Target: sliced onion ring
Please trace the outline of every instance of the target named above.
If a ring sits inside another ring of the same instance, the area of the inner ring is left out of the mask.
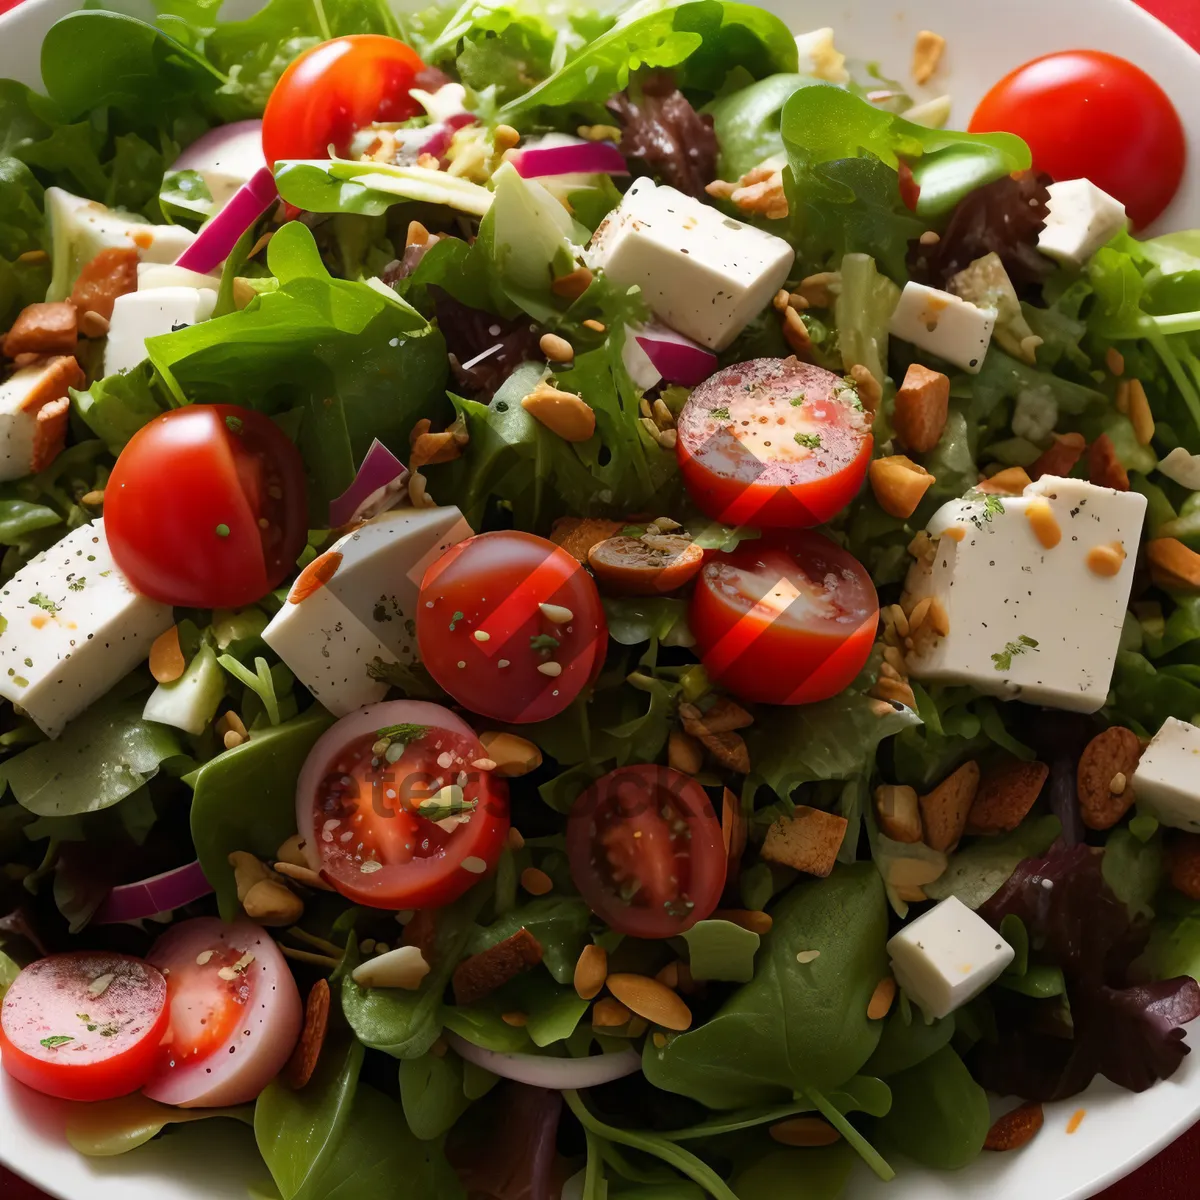
[[[580,140],[569,144],[529,148],[517,151],[512,156],[512,161],[520,176],[527,178],[572,174],[593,174],[626,175],[630,173],[627,163],[617,146],[609,142],[593,142]]]
[[[447,1029],[445,1035],[452,1048],[464,1059],[499,1076],[537,1087],[553,1090],[580,1090],[598,1086],[641,1071],[641,1056],[632,1049],[580,1059],[567,1059],[520,1053],[503,1053],[480,1048]]]
[[[475,114],[468,112],[461,112],[451,116],[436,125],[429,127],[430,138],[420,146],[419,153],[430,154],[440,158],[444,155],[450,144],[454,133],[459,129],[476,123]]]
[[[257,144],[259,151],[256,156],[262,166],[267,165],[261,153],[262,120],[256,119],[239,121],[216,127],[208,131],[182,151],[168,169],[172,171],[193,170],[204,171],[218,161],[222,151],[227,151],[232,147],[234,151],[244,153],[243,143]]]
[[[110,924],[141,919],[177,909],[211,894],[214,890],[204,875],[199,860],[137,882],[116,887],[111,891],[93,918],[93,924]]]
[[[718,368],[718,357],[711,351],[664,325],[652,324],[642,329],[632,331],[633,338],[665,381],[686,386],[695,386],[713,374]]]
[[[264,166],[201,228],[195,240],[178,259],[175,265],[204,274],[211,273],[223,264],[242,235],[278,197],[273,172]]]
[[[406,472],[404,464],[376,438],[371,445],[360,466],[355,478],[347,490],[330,502],[329,520],[331,528],[337,529],[349,523],[359,515],[359,511],[380,492],[402,479]]]

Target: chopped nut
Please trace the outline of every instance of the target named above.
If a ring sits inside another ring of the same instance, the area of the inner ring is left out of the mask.
[[[950,382],[948,376],[915,363],[908,368],[902,385],[896,394],[893,424],[897,435],[905,447],[916,453],[926,453],[934,449],[940,440],[948,417]]]
[[[428,229],[420,222],[412,219],[409,224],[406,236],[406,248],[414,246],[423,246],[428,243],[430,236]]]
[[[595,414],[591,407],[577,395],[557,389],[542,381],[521,402],[523,407],[529,414],[564,440],[570,442],[581,442],[589,440],[595,433]]]
[[[258,883],[272,879],[272,874],[258,858],[244,851],[233,851],[228,856],[228,862],[233,869],[237,896],[239,903],[244,902],[250,890]]]
[[[880,678],[870,690],[870,695],[881,700],[898,702],[912,709],[916,707],[915,697],[911,687],[907,682],[893,680],[886,678]]]
[[[789,214],[789,207],[783,181],[782,169],[776,169],[763,177],[747,182],[755,172],[744,175],[729,197],[732,203],[744,213],[760,216],[770,220],[785,219]],[[765,170],[759,167],[757,171]]]
[[[946,42],[944,37],[928,30],[923,30],[918,33],[914,49],[912,72],[915,82],[921,87],[929,83],[937,69],[945,50]]]
[[[944,637],[948,635],[950,631],[949,615],[941,599],[935,596],[931,602],[928,615],[928,624],[935,634]]]
[[[1011,467],[1000,471],[991,477],[980,482],[977,486],[977,490],[986,494],[993,494],[1019,496],[1032,481],[1023,467]]]
[[[618,1028],[627,1025],[634,1015],[627,1007],[611,997],[606,997],[596,1002],[592,1009],[591,1024],[597,1028]]]
[[[969,814],[978,789],[981,773],[977,762],[972,760],[962,765],[919,801],[927,844],[936,851],[951,851],[956,847],[965,829]]]
[[[577,135],[589,141],[611,141],[619,144],[622,136],[622,130],[616,126],[604,124],[596,124],[594,125],[585,125],[577,127]]]
[[[600,993],[607,977],[607,954],[603,948],[593,943],[584,947],[576,964],[573,981],[576,992],[582,999],[590,1000]]]
[[[537,896],[547,895],[553,888],[553,880],[543,871],[534,867],[527,867],[521,872],[520,882],[523,889],[532,895]]]
[[[283,1080],[296,1091],[302,1088],[310,1081],[317,1065],[327,1032],[331,1001],[331,991],[327,980],[320,978],[314,985],[308,995],[305,1007],[305,1019],[300,1038],[282,1073]]]
[[[542,764],[542,752],[533,742],[514,734],[496,731],[486,731],[480,735],[480,741],[494,765],[493,769],[497,775],[506,778],[520,777],[535,770]]]
[[[872,490],[881,508],[890,515],[903,519],[910,517],[916,510],[929,487],[936,481],[934,476],[923,467],[901,454],[873,460],[869,468],[869,477]]]
[[[812,347],[811,337],[799,313],[793,308],[789,306],[782,314],[783,320],[782,327],[784,336],[790,348],[802,359],[806,359],[811,355]]]
[[[882,385],[865,365],[856,363],[849,369],[849,377],[853,382],[864,409],[867,413],[873,415],[877,412],[882,401]]]
[[[643,975],[624,973],[608,975],[606,983],[609,990],[616,999],[633,1013],[658,1026],[677,1031],[688,1030],[692,1021],[692,1012],[677,994],[657,980]]]
[[[243,744],[248,738],[244,735],[240,734],[234,730],[230,729],[225,732],[222,739],[223,747],[227,750],[232,750]]]
[[[997,1152],[1005,1152],[1020,1149],[1029,1143],[1044,1125],[1044,1115],[1042,1105],[1038,1102],[1027,1102],[997,1119],[990,1129],[984,1143],[984,1149]]]
[[[551,362],[568,363],[572,362],[574,358],[574,349],[567,340],[553,333],[545,333],[539,340],[539,347],[544,356]]]
[[[152,676],[159,683],[170,683],[176,681],[183,675],[186,668],[186,660],[181,649],[178,626],[174,625],[158,636],[152,644],[149,656],[149,665]]]
[[[793,1117],[770,1126],[768,1131],[771,1138],[782,1145],[809,1148],[829,1146],[840,1140],[841,1134],[824,1120],[816,1117]]]
[[[524,1027],[528,1022],[528,1015],[522,1012],[513,1011],[501,1014],[501,1018],[504,1023],[513,1027]]]
[[[732,771],[742,774],[748,774],[751,765],[747,746],[740,734],[730,731],[722,733],[701,735],[699,740],[717,761],[721,765]]]
[[[882,1020],[889,1012],[896,995],[897,989],[896,979],[889,975],[880,980],[875,989],[868,1004],[867,1015],[869,1020]]]
[[[1084,749],[1077,766],[1077,795],[1083,823],[1090,829],[1101,831],[1110,829],[1126,815],[1134,800],[1132,790],[1126,787],[1127,779],[1132,776],[1142,755],[1142,744],[1136,733],[1122,726],[1112,726],[1094,737]],[[1120,786],[1114,789],[1113,783],[1119,780]]]
[[[701,745],[695,738],[684,732],[677,730],[672,730],[669,737],[668,748],[668,766],[689,775],[696,775],[703,765],[703,753]]]
[[[506,124],[496,125],[493,135],[493,142],[497,152],[502,152],[516,147],[520,140],[520,133],[512,127]]]
[[[922,824],[916,790],[907,786],[883,785],[875,789],[875,803],[880,825],[886,835],[896,841],[904,843],[916,843],[922,840]]]
[[[1091,483],[1121,491],[1129,491],[1129,480],[1127,472],[1120,462],[1113,443],[1108,434],[1102,432],[1088,448],[1088,478]]]
[[[927,596],[920,600],[912,609],[908,615],[910,630],[914,635],[924,624],[933,602],[933,597]]]
[[[79,318],[79,332],[84,336],[90,338],[99,338],[107,335],[110,327],[110,321],[100,314],[89,310],[82,313]]]
[[[804,278],[799,285],[798,292],[808,303],[811,307],[822,308],[831,308],[841,285],[841,275],[837,272],[820,272]]]
[[[768,830],[760,854],[765,860],[790,866],[797,870],[821,877],[827,877],[832,871],[848,825],[847,820],[841,816],[799,804],[791,817],[780,817]]]
[[[353,970],[352,977],[355,983],[364,988],[397,988],[411,991],[418,989],[430,970],[430,966],[420,949],[411,945],[405,945],[366,960]]]
[[[1200,590],[1200,555],[1175,538],[1157,538],[1146,543],[1146,556],[1149,563],[1152,578],[1157,585],[1167,590],[1195,592]]]
[[[1105,359],[1106,366],[1113,375],[1119,377],[1124,374],[1125,366],[1124,356],[1115,347],[1111,346],[1106,351]]]
[[[243,909],[249,918],[265,926],[286,926],[295,924],[303,915],[304,908],[302,900],[284,885],[271,879],[266,879],[251,886],[242,903]]]
[[[603,335],[606,331],[606,325],[595,319],[588,319],[582,322],[583,327]]]
[[[276,852],[276,858],[282,862],[301,867],[308,867],[308,860],[304,853],[304,849],[307,844],[306,839],[298,833],[289,838],[279,846]]]
[[[786,289],[782,288],[776,293],[773,299],[773,306],[775,310],[781,313],[789,306],[790,296]]]
[[[660,429],[669,429],[675,427],[675,419],[669,408],[661,398],[655,398],[652,407],[653,418]]]
[[[1144,387],[1140,380],[1134,379],[1129,381],[1129,414],[1138,442],[1146,447],[1152,442],[1155,431],[1155,422]]]
[[[276,873],[294,882],[313,889],[329,892],[335,892],[334,888],[329,884],[316,872],[306,866],[298,866],[286,861],[280,861],[275,864]]]
[[[694,705],[686,703],[680,705],[679,712],[685,728],[690,735],[698,737],[704,734],[719,734],[748,727],[753,724],[754,717],[737,702],[722,695],[704,712]]]
[[[572,300],[578,299],[591,286],[594,277],[592,271],[585,267],[578,267],[571,272],[554,279],[551,284],[551,290],[555,295]]]

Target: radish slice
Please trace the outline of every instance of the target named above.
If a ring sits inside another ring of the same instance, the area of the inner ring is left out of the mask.
[[[718,359],[714,353],[673,330],[658,324],[651,324],[644,328],[630,331],[638,346],[644,353],[653,367],[667,383],[695,386],[717,371]]]
[[[216,206],[220,207],[231,198],[238,188],[249,181],[256,173],[267,165],[262,148],[262,120],[246,120],[214,128],[187,147],[168,169],[173,172],[188,170],[197,172],[204,180]]]
[[[626,162],[619,149],[612,142],[594,142],[581,139],[566,139],[561,135],[548,137],[537,144],[531,144],[513,153],[511,159],[518,173],[526,178],[571,174],[590,175],[599,174],[626,175],[630,173]]]
[[[242,235],[278,197],[273,172],[264,166],[244,185],[234,195],[223,208],[200,229],[195,240],[179,258],[174,265],[204,274],[212,272],[224,262]]]
[[[110,924],[147,918],[182,907],[212,893],[213,889],[205,877],[198,861],[186,865],[137,882],[113,888],[93,919],[93,924]]]
[[[167,977],[170,1025],[159,1070],[143,1090],[153,1100],[182,1107],[214,1107],[253,1101],[286,1064],[299,1036],[303,1019],[301,999],[289,967],[273,940],[261,927],[244,919],[227,926],[217,918],[198,918],[173,927],[157,941],[147,959]]]
[[[429,127],[430,138],[420,146],[420,153],[430,154],[440,158],[444,155],[450,144],[454,133],[459,129],[476,123],[475,114],[468,112],[461,112],[448,117],[437,125]]]
[[[383,511],[383,507],[375,507],[386,500],[389,491],[395,492],[407,473],[403,463],[376,438],[372,444],[362,462],[354,480],[346,491],[330,502],[329,519],[331,528],[337,529],[357,519]]]
[[[497,1052],[477,1047],[460,1036],[447,1030],[445,1035],[452,1048],[464,1059],[499,1076],[537,1087],[553,1090],[580,1090],[598,1086],[641,1071],[641,1056],[632,1049],[580,1059],[550,1057],[531,1054]]]

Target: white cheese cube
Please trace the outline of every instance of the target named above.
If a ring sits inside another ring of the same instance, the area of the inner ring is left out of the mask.
[[[137,291],[143,291],[173,287],[182,287],[218,290],[221,282],[220,275],[207,275],[171,264],[164,264],[143,262],[137,265]]]
[[[44,363],[20,369],[0,384],[0,482],[19,479],[46,468],[60,452],[65,442],[69,418],[69,387],[83,388],[86,377],[73,358],[61,356]]]
[[[404,664],[416,658],[413,628],[420,585],[427,568],[452,546],[474,534],[457,507],[443,506],[423,509],[404,508],[383,513],[342,538],[331,549],[342,556],[339,567],[325,586],[358,622],[387,647],[393,657]]]
[[[50,187],[45,192],[45,207],[50,229],[52,257],[52,279],[46,297],[49,302],[67,299],[81,269],[102,250],[110,248],[134,248],[143,262],[173,263],[196,238],[194,233],[178,225],[151,225],[130,214],[110,210],[101,204],[81,198],[56,187]]]
[[[990,344],[996,320],[996,310],[989,308],[981,308],[951,293],[909,281],[889,322],[891,334],[972,374],[980,372]]]
[[[1051,184],[1048,216],[1038,241],[1038,250],[1064,266],[1080,269],[1103,246],[1127,227],[1127,215],[1122,203],[1086,179],[1077,179]]]
[[[1015,957],[1014,949],[985,921],[956,897],[950,897],[906,926],[887,943],[892,970],[898,984],[930,1018],[944,1018],[974,998],[998,978]]]
[[[719,350],[728,346],[742,329],[765,307],[787,278],[795,257],[791,247],[785,240],[723,215],[719,210],[676,190],[644,178],[634,182],[619,206],[598,228],[590,244],[589,261],[620,288],[639,286],[649,307],[664,324],[710,348]]]
[[[215,307],[217,293],[210,289],[171,286],[121,295],[115,301],[104,355],[104,374],[109,375],[135,367],[147,357],[146,339],[166,334],[207,319]]]
[[[326,709],[339,717],[383,699],[388,687],[387,683],[371,677],[369,667],[377,659],[386,664],[393,662],[393,656],[368,629],[355,619],[327,587],[322,586],[294,601],[296,588],[263,632],[263,639]]]
[[[0,695],[24,709],[46,735],[57,738],[67,723],[94,702],[147,657],[153,640],[173,624],[172,608],[133,592],[113,563],[101,520],[77,529],[23,567],[0,592],[0,617],[4,622],[0,640]]]
[[[207,148],[189,147],[181,158],[187,169],[195,171],[201,176],[212,198],[214,212],[222,208],[241,186],[247,183],[256,172],[267,166],[262,147],[262,134],[261,121],[245,121],[221,130],[219,137],[214,137]],[[173,165],[170,170],[179,170],[179,165]]]
[[[1133,791],[1139,807],[1149,812],[1162,824],[1194,832],[1200,831],[1200,729],[1194,724],[1170,717],[1155,736],[1141,758],[1132,780]]]
[[[809,32],[795,35],[800,72],[835,84],[844,85],[850,81],[850,75],[845,65],[847,57],[836,49],[833,27],[825,27]]]
[[[947,613],[949,632],[941,637],[927,620],[915,634],[915,644],[906,661],[916,679],[969,685],[987,694],[1081,712],[1096,712],[1106,701],[1133,576],[1147,500],[1137,492],[1118,492],[1079,480],[1044,476],[1018,497],[980,497],[948,502],[930,520],[928,532],[937,542],[933,563],[919,562],[909,570],[905,603],[935,596]],[[1060,534],[1059,543],[1048,549],[1038,531]],[[1103,573],[1119,561],[1115,575]]]

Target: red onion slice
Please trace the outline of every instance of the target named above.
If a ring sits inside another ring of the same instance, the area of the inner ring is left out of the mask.
[[[441,158],[448,148],[454,133],[459,129],[475,123],[477,118],[471,112],[462,112],[453,115],[436,125],[429,127],[430,138],[420,146],[419,153],[426,153]]]
[[[212,893],[213,889],[204,875],[199,860],[186,865],[137,882],[116,887],[109,894],[93,918],[93,924],[110,924],[146,918],[182,907]]]
[[[338,529],[354,520],[360,509],[375,498],[376,494],[402,478],[406,472],[404,464],[376,438],[367,452],[353,482],[347,490],[330,502],[330,528]]]
[[[179,258],[174,265],[205,274],[210,273],[220,267],[241,237],[278,197],[273,172],[264,166],[244,185],[234,195],[225,206],[201,228],[195,240]]]
[[[510,158],[521,177],[530,178],[569,174],[593,174],[626,175],[630,173],[626,162],[617,146],[608,142],[590,142],[581,140],[565,144],[540,147],[534,146],[514,152]]]
[[[499,1076],[537,1087],[553,1090],[581,1090],[595,1087],[641,1071],[641,1056],[632,1049],[580,1059],[550,1057],[531,1054],[497,1052],[478,1047],[447,1029],[445,1035],[453,1049],[464,1059]]]
[[[632,335],[653,366],[667,383],[695,386],[717,371],[718,359],[713,352],[669,328],[655,324],[640,330],[633,331]]]

